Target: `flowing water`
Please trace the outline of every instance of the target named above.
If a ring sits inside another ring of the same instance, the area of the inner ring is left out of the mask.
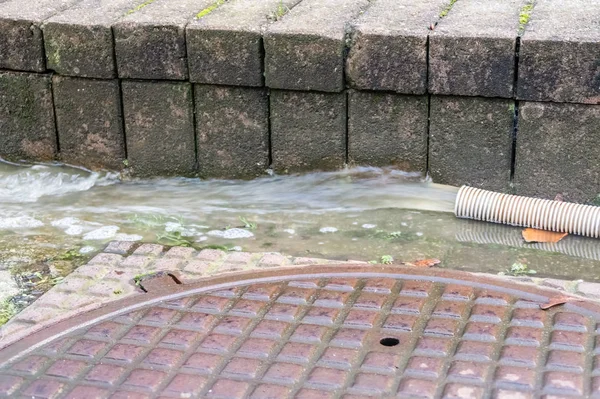
[[[250,181],[204,180],[182,178],[122,181],[117,174],[98,173],[60,165],[20,165],[0,163],[0,292],[3,278],[16,280],[20,289],[32,298],[104,247],[111,240],[129,240],[198,247],[217,246],[231,250],[278,252],[288,255],[371,261],[391,260],[408,262],[424,258],[438,258],[442,267],[494,273],[509,271],[514,264],[524,264],[538,275],[572,279],[599,280],[595,269],[600,263],[600,249],[597,240],[569,236],[557,244],[524,244],[518,228],[455,219],[452,213],[457,189],[424,181],[417,175],[386,169],[360,168],[337,172],[286,176],[270,176]]]

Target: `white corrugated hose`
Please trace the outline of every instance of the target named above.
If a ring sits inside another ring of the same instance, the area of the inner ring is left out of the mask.
[[[456,199],[454,212],[456,217],[524,227],[560,232],[595,238],[600,237],[600,207],[506,194],[499,193],[466,186],[461,186]]]

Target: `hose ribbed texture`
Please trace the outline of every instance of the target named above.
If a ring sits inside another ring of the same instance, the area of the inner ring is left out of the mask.
[[[600,237],[600,207],[541,199],[498,193],[466,186],[462,186],[458,193],[455,205],[455,213],[456,217],[524,227],[560,232],[596,238]]]

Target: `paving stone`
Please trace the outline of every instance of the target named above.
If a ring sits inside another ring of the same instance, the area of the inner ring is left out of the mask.
[[[290,264],[290,260],[287,257],[280,254],[274,254],[276,253],[272,254],[265,254],[259,261],[259,265],[262,266],[268,266],[272,267],[277,266],[283,266],[287,264]]]
[[[228,87],[222,86],[196,85],[194,89],[196,116],[197,150],[200,175],[204,177],[223,178],[246,178],[264,175],[266,170],[269,166],[269,123],[268,100],[266,91],[262,89]]]
[[[195,148],[191,85],[186,83],[154,82],[143,82],[123,81],[122,88],[128,161],[133,173],[138,176],[174,175],[179,176],[193,175],[195,169]]]
[[[377,0],[355,21],[352,45],[348,53],[346,75],[351,87],[366,90],[384,90],[410,94],[425,94],[427,87],[427,39],[430,31],[429,27],[439,19],[439,14],[447,5],[447,0]]]
[[[26,159],[40,161],[48,161],[53,159],[57,149],[56,134],[53,110],[53,103],[50,77],[46,75],[0,71],[0,156],[9,160],[15,160]]]
[[[345,93],[337,94],[277,91],[272,91],[270,97],[272,167],[278,171],[292,172],[319,169],[325,170],[338,169],[344,165],[346,156],[346,97]]]
[[[427,168],[428,104],[427,97],[405,96],[390,94],[366,92],[351,92],[348,96],[349,107],[348,134],[348,162],[360,165],[383,166],[393,165],[404,171],[416,171],[425,173]]]
[[[528,24],[521,40],[519,60],[519,71],[517,93],[517,99],[540,101],[573,102],[600,104],[600,61],[598,55],[600,51],[600,29],[598,29],[598,15],[600,15],[600,3],[596,1],[580,0],[538,0],[535,4]]]
[[[201,275],[207,273],[211,266],[211,264],[209,261],[201,260],[193,260],[188,262],[184,265],[183,270],[185,273],[189,273],[193,275]]]
[[[191,81],[200,83],[255,87],[263,85],[263,60],[262,31],[273,21],[280,18],[301,0],[238,0],[223,3],[217,8],[211,11],[207,10],[199,13],[203,15],[189,24],[186,31],[186,35]]]
[[[104,250],[105,253],[108,253],[124,255],[131,251],[137,244],[135,242],[123,241],[111,241]]]
[[[451,10],[439,23],[431,34],[429,41],[429,92],[436,94],[444,94],[512,98],[513,92],[516,40],[519,29],[519,16],[522,8],[529,0],[464,0],[454,4]]]
[[[313,90],[329,92],[341,92],[344,88],[344,59],[349,31],[348,26],[369,4],[369,0],[304,0],[295,7],[280,21],[271,25],[264,34],[266,85],[271,88],[297,90]]]
[[[87,264],[94,265],[98,264],[103,265],[113,266],[123,261],[123,257],[119,254],[111,253],[100,253],[93,257]],[[126,252],[122,253],[125,254]]]
[[[92,169],[103,169],[117,170],[122,169],[125,156],[124,139],[119,82],[115,80],[99,80],[63,77],[55,75],[52,80],[55,106],[56,122],[60,146],[60,154],[61,160],[67,163],[86,167]]]
[[[577,292],[586,296],[597,298],[599,298],[600,296],[600,284],[596,283],[584,282],[580,282],[577,286]]]
[[[600,167],[596,161],[600,155],[600,137],[597,133],[600,129],[600,105],[565,104],[524,102],[519,106],[519,122],[517,138],[516,158],[514,182],[517,194],[553,199],[560,192],[566,201],[587,202],[595,198],[600,193]]]
[[[166,252],[164,256],[168,258],[189,258],[195,253],[195,249],[193,248],[181,247],[173,247]]]
[[[152,261],[155,257],[145,256],[133,255],[126,258],[119,266],[126,269],[135,269],[133,270],[145,269]]]
[[[133,254],[143,256],[143,255],[156,256],[160,255],[164,250],[164,248],[162,245],[152,244],[143,244],[135,250]]]
[[[179,80],[187,80],[188,74],[185,28],[188,22],[192,20],[199,11],[212,4],[215,0],[157,0],[149,3],[135,12],[129,14],[113,25],[113,30],[115,41],[115,51],[118,73],[121,78]]]
[[[44,20],[61,11],[81,1],[82,0],[39,0],[25,3],[21,0],[0,1],[0,69],[7,69],[37,72],[45,72],[45,63],[44,46],[41,27]]]
[[[463,184],[502,192],[508,192],[510,179],[514,104],[513,100],[460,97],[431,96],[429,166],[431,176],[436,183],[458,186]]]
[[[75,6],[48,19],[43,26],[44,41],[48,68],[53,70],[62,75],[98,78],[112,78],[116,76],[114,53],[114,41],[111,25],[120,18],[135,11],[139,6],[143,6],[148,1],[142,0],[105,0],[101,2],[97,0],[83,0]]]
[[[203,249],[197,256],[198,259],[210,261],[217,261],[222,259],[226,254],[224,251],[212,249]]]

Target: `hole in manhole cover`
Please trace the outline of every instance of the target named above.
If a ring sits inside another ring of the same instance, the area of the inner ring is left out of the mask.
[[[397,345],[400,343],[399,339],[390,337],[385,337],[387,338],[383,338],[380,340],[380,344],[387,347],[392,347]]]

